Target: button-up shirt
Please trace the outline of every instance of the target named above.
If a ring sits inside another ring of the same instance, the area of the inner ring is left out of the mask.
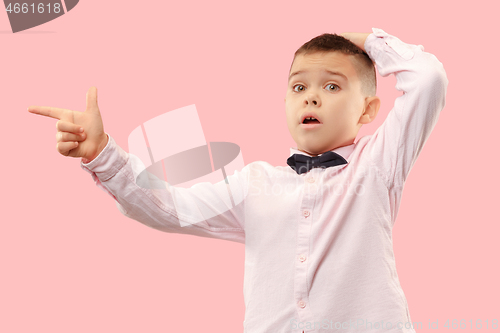
[[[98,186],[113,197],[121,213],[148,226],[162,231],[223,239],[245,244],[244,300],[245,306],[244,333],[262,333],[355,331],[368,332],[414,332],[407,302],[398,278],[393,250],[392,229],[398,213],[404,184],[413,165],[436,123],[445,103],[447,80],[442,64],[421,46],[407,44],[375,27],[364,43],[366,52],[375,63],[381,76],[395,74],[397,81],[396,88],[402,92],[386,119],[373,135],[362,136],[356,143],[331,150],[345,158],[348,163],[327,168],[316,168],[300,175],[288,166],[274,166],[262,161],[253,162],[218,183],[201,182],[189,188],[174,187],[167,183],[158,187],[158,179],[151,175],[148,181],[157,186],[137,185],[137,170],[142,170],[141,159],[123,150],[108,133],[108,144],[95,160],[80,166],[90,173]],[[290,154],[308,154],[291,147]]]

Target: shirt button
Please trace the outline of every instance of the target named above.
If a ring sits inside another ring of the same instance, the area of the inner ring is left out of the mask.
[[[307,217],[307,216],[311,215],[310,214],[309,210],[304,210],[303,212],[303,216]]]
[[[307,178],[307,180],[310,184],[311,183],[315,182],[315,179],[312,177],[308,177],[310,178]]]
[[[304,255],[300,255],[299,259],[302,263],[303,262],[306,260],[306,256]]]
[[[304,308],[306,305],[304,301],[299,301],[298,305],[302,308]]]

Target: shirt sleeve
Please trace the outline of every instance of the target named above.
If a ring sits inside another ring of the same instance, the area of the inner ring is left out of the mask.
[[[82,168],[92,175],[96,185],[111,196],[122,214],[155,229],[171,233],[191,234],[202,237],[218,238],[241,243],[245,243],[244,224],[244,200],[248,187],[248,165],[217,183],[201,182],[189,188],[172,186],[149,172],[138,172],[145,169],[144,165],[138,157],[123,150],[107,132],[109,140],[107,145],[95,159],[88,163],[80,163]],[[138,175],[141,174],[140,181]]]
[[[365,147],[373,164],[384,175],[388,187],[395,186],[403,186],[410,171],[435,125],[439,115],[445,104],[445,98],[448,81],[443,66],[434,55],[424,52],[424,46],[407,44],[379,29],[373,28],[373,33],[368,36],[365,42],[365,49],[370,58],[374,61],[379,73],[383,77],[394,74],[397,80],[396,89],[404,93],[396,99],[394,106],[383,123],[369,139]]]

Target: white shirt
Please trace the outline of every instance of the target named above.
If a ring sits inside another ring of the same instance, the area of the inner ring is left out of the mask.
[[[366,52],[375,63],[382,77],[393,73],[397,79],[396,89],[403,91],[384,122],[374,134],[362,137],[356,143],[332,150],[345,158],[349,163],[324,169],[316,168],[300,176],[288,166],[274,166],[262,161],[253,162],[216,184],[200,183],[188,189],[165,185],[160,189],[146,189],[136,184],[137,170],[144,170],[140,159],[124,151],[110,136],[106,147],[95,160],[81,166],[91,174],[97,185],[111,195],[122,214],[161,231],[224,239],[245,244],[244,298],[246,307],[244,325],[244,333],[325,332],[341,331],[385,332],[392,327],[392,332],[413,332],[408,305],[397,275],[392,240],[392,229],[396,219],[405,181],[414,163],[437,121],[439,113],[443,109],[448,81],[442,65],[433,55],[425,52],[422,46],[409,45],[375,27],[365,42]],[[290,154],[307,154],[291,147]],[[231,193],[231,200],[227,200],[227,193]],[[151,176],[151,183],[158,181]]]

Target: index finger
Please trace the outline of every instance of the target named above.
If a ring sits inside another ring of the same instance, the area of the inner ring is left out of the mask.
[[[28,111],[32,113],[41,115],[46,116],[57,119],[61,119],[62,115],[67,110],[59,108],[42,106],[30,106],[29,108],[28,106]]]

